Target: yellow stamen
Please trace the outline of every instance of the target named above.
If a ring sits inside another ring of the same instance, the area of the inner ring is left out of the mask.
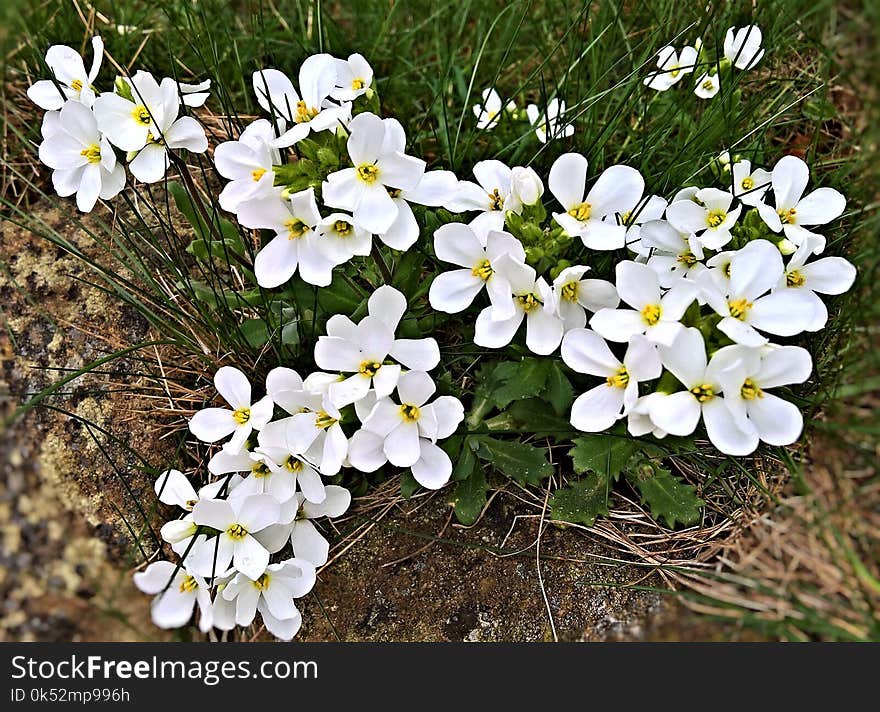
[[[288,239],[293,240],[301,237],[310,230],[310,227],[298,218],[291,218],[284,223],[288,233]]]
[[[662,313],[662,307],[658,304],[648,304],[640,311],[643,319],[647,325],[652,326],[656,325],[659,321]]]
[[[750,177],[747,177],[742,180],[741,187],[745,190],[749,190],[753,189],[755,185],[755,181]]]
[[[399,197],[402,191],[396,188],[391,188],[386,186],[386,190],[389,196],[394,199]]]
[[[234,540],[239,541],[244,539],[248,535],[248,531],[240,524],[237,523],[230,525],[226,532],[228,536]]]
[[[402,404],[400,407],[400,412],[401,416],[405,421],[414,422],[418,420],[420,416],[420,410],[418,406],[411,404]]]
[[[197,589],[198,585],[194,577],[190,575],[186,575],[181,582],[179,588],[180,592],[184,593],[188,593],[193,591]]]
[[[272,473],[268,466],[264,463],[260,462],[256,462],[252,467],[251,471],[256,478],[260,478],[268,476]]]
[[[792,270],[786,274],[786,285],[789,287],[799,287],[803,286],[806,280],[805,276],[801,272],[797,270]]]
[[[793,206],[787,210],[781,210],[777,211],[779,217],[782,224],[795,224],[797,211]]]
[[[748,400],[753,400],[757,398],[763,398],[764,393],[761,388],[756,385],[751,379],[747,378],[744,382],[741,388],[741,398]]]
[[[264,176],[267,171],[263,168],[258,168],[253,170],[251,174],[254,182],[258,182]]]
[[[358,373],[363,376],[370,378],[374,377],[381,367],[381,363],[371,360],[366,360],[359,365]]]
[[[353,228],[352,224],[344,220],[338,220],[334,222],[333,228],[336,233],[339,237],[347,237],[353,232]]]
[[[269,586],[270,581],[271,577],[268,573],[264,573],[256,580],[252,582],[254,587],[259,590],[262,591],[266,590]]]
[[[477,277],[486,282],[492,275],[494,271],[488,259],[485,259],[480,262],[472,269],[472,274]]]
[[[189,511],[191,511],[195,505],[198,501],[199,500],[187,500],[185,503],[185,508]]]
[[[490,210],[499,211],[503,209],[504,204],[504,200],[500,193],[499,189],[495,188],[491,193],[488,193],[490,204]]]
[[[74,90],[78,92],[82,90],[83,86],[83,82],[78,79],[76,79],[72,81],[70,86]]]
[[[517,302],[524,312],[528,313],[542,304],[537,295],[533,293],[527,293],[529,294],[517,295],[515,298]]]
[[[629,383],[630,377],[625,366],[621,366],[614,375],[607,377],[606,382],[609,387],[626,388]]]
[[[304,465],[302,461],[292,456],[288,456],[284,463],[285,469],[290,472],[295,474],[303,470]]]
[[[697,264],[698,260],[691,252],[679,254],[676,261],[688,268],[691,268]]]
[[[620,217],[622,225],[628,225],[632,217],[632,211],[625,211]]]
[[[669,72],[671,77],[676,78],[680,73],[680,65],[675,64],[677,65],[672,65]]]
[[[727,279],[729,279],[731,275],[731,264],[729,261],[720,266],[722,272]]]
[[[357,175],[362,181],[368,184],[374,183],[378,179],[379,170],[377,166],[373,164],[363,164],[357,168]]]
[[[352,80],[352,90],[360,90],[364,88],[366,83],[362,78],[356,78]]]
[[[299,123],[307,122],[316,117],[319,113],[319,109],[313,107],[309,108],[303,100],[297,102],[296,108],[295,121]]]
[[[690,391],[697,399],[701,404],[711,400],[715,397],[714,390],[711,384],[700,384],[690,389]]]
[[[569,302],[574,303],[578,301],[579,283],[580,282],[574,281],[563,284],[561,291],[561,298]]]
[[[591,215],[592,206],[588,203],[582,203],[575,206],[567,211],[568,214],[577,220],[581,221],[585,221],[589,219]]]
[[[326,429],[337,423],[337,419],[331,416],[324,411],[319,411],[316,413],[315,426],[320,429]]]
[[[96,164],[101,162],[101,150],[98,145],[92,144],[87,148],[82,150],[80,154],[85,157],[90,164]]]
[[[151,123],[151,117],[147,108],[142,105],[137,105],[132,111],[132,118],[138,123],[144,126],[149,126]]]
[[[250,419],[251,413],[250,408],[246,407],[242,407],[235,410],[232,416],[236,423],[240,425],[246,424]]]
[[[709,210],[707,217],[707,223],[710,228],[716,228],[722,224],[728,215],[724,210]]]
[[[708,90],[712,90],[714,88],[714,84],[712,80],[708,79],[702,83],[702,88],[708,91]]]
[[[731,317],[744,321],[748,310],[754,305],[746,299],[740,299],[731,301],[728,305]]]

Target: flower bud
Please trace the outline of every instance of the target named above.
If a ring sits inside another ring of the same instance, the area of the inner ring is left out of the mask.
[[[544,191],[544,187],[538,175],[532,168],[516,166],[512,170],[512,193],[524,205],[533,205],[538,202]]]
[[[797,251],[797,246],[787,238],[784,238],[777,243],[778,249],[782,255],[790,255]]]

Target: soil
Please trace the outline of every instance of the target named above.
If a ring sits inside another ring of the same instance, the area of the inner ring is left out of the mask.
[[[508,495],[497,496],[478,525],[467,530],[448,524],[449,510],[442,492],[429,499],[417,498],[394,508],[321,573],[314,592],[301,602],[305,621],[300,640],[538,641],[563,640],[727,639],[750,635],[689,612],[670,595],[650,590],[663,585],[659,577],[634,565],[605,565],[595,557],[620,557],[610,545],[588,533],[545,526],[541,539],[540,580],[534,547],[539,518]],[[121,379],[137,389],[137,364],[123,360],[112,363],[114,376],[89,375],[69,384],[67,394],[47,401],[111,432],[122,444],[67,414],[45,408],[35,408],[0,435],[0,462],[4,484],[0,497],[0,640],[80,641],[95,640],[161,640],[183,637],[158,630],[149,621],[149,600],[131,582],[132,567],[143,559],[133,546],[133,532],[139,532],[144,553],[154,554],[153,542],[143,532],[145,519],[158,526],[152,480],[125,445],[131,444],[158,464],[167,448],[139,414],[150,406],[115,386]],[[0,241],[0,297],[3,305],[1,393],[6,393],[3,415],[65,373],[148,336],[148,325],[134,312],[83,280],[90,279],[81,262],[44,239],[5,222]],[[70,229],[64,212],[52,208],[38,216],[86,250],[89,238]],[[443,532],[441,544],[426,540]],[[517,555],[498,556],[497,548]]]

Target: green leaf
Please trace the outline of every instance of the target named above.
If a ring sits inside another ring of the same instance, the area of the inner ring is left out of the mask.
[[[241,239],[238,230],[232,222],[217,215],[212,216],[212,225],[207,224],[197,208],[193,198],[187,190],[179,182],[168,182],[168,190],[174,199],[176,206],[187,219],[200,239],[210,243],[219,237],[224,240],[230,240],[234,246],[233,250],[241,254]]]
[[[419,489],[420,485],[415,479],[410,470],[404,470],[401,474],[400,484],[401,494],[405,499],[408,499]]]
[[[635,470],[627,471],[627,478],[638,490],[641,496],[642,503],[648,505],[654,518],[658,520],[662,518],[670,528],[674,528],[677,522],[687,525],[698,523],[701,517],[701,509],[706,503],[697,496],[695,488],[676,477],[669,470],[663,469],[645,460]]]
[[[557,415],[563,416],[567,416],[574,398],[572,386],[559,364],[560,363],[553,361],[548,374],[545,389],[546,398],[552,406]]]
[[[641,449],[641,443],[630,438],[604,433],[584,435],[573,440],[575,446],[570,452],[575,472],[581,473],[591,471],[617,480],[621,471],[626,467],[633,455]]]
[[[529,398],[512,403],[502,414],[510,417],[520,429],[526,429],[531,432],[547,433],[550,437],[557,437],[568,438],[573,430],[568,418],[567,411],[565,416],[558,415],[550,403],[542,398]]]
[[[543,448],[539,448],[517,441],[505,441],[484,437],[479,439],[482,447],[477,455],[489,461],[502,473],[521,484],[539,485],[543,479],[553,474],[553,466],[546,459],[547,450]]]
[[[477,460],[469,440],[465,440],[460,452],[460,455],[456,463],[452,473],[452,479],[455,481],[461,481],[470,477],[477,466]]]
[[[497,408],[504,408],[513,401],[536,396],[541,393],[547,380],[552,362],[547,359],[531,358],[525,358],[520,361],[500,363],[493,372],[491,378],[497,384],[492,392],[492,398]]]
[[[450,502],[454,509],[457,520],[467,526],[475,522],[486,503],[486,494],[488,487],[482,468],[476,468],[468,478],[457,483],[453,491],[453,496]]]
[[[608,507],[608,495],[610,488],[610,480],[605,476],[595,473],[591,473],[567,487],[557,490],[550,499],[551,515],[553,519],[592,526],[597,516],[609,514]]]
[[[248,319],[239,326],[241,332],[249,346],[256,349],[262,347],[268,341],[268,329],[266,323],[260,319]]]

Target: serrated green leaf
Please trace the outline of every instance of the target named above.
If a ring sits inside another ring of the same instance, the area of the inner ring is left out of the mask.
[[[545,394],[557,415],[563,416],[567,416],[574,398],[573,393],[573,387],[564,373],[558,362],[552,362],[550,367],[545,386]]]
[[[491,394],[494,404],[499,408],[503,409],[513,401],[536,396],[541,393],[547,380],[551,365],[550,360],[535,358],[525,358],[520,361],[512,362],[504,362],[498,365],[493,372],[491,377],[495,384]]]
[[[697,496],[695,488],[676,477],[668,470],[660,468],[648,462],[643,462],[637,469],[627,472],[627,478],[639,491],[642,502],[650,508],[652,516],[656,519],[663,519],[670,528],[674,528],[677,522],[687,525],[696,524],[701,519],[701,509],[706,503]]]
[[[566,413],[564,417],[559,415],[548,401],[541,398],[529,398],[512,403],[504,412],[512,418],[516,425],[523,429],[527,429],[532,432],[546,433],[552,437],[558,431],[562,437],[566,437],[573,430]]]
[[[455,485],[450,503],[453,507],[458,521],[467,526],[475,522],[486,503],[486,494],[488,487],[483,469],[477,467],[468,478],[459,482]]]
[[[504,441],[491,438],[480,438],[481,450],[476,454],[491,462],[500,472],[521,484],[539,485],[543,479],[553,474],[554,468],[546,459],[547,452],[545,448],[540,448],[516,441]]]
[[[638,452],[641,446],[639,442],[630,438],[617,436],[606,433],[582,435],[573,440],[575,446],[570,452],[575,472],[580,473],[591,471],[616,479],[628,463],[632,456]]]
[[[557,490],[550,499],[549,505],[553,519],[592,526],[598,516],[603,515],[608,515],[608,495],[610,488],[610,482],[607,477],[593,472],[572,483],[568,487]]]

